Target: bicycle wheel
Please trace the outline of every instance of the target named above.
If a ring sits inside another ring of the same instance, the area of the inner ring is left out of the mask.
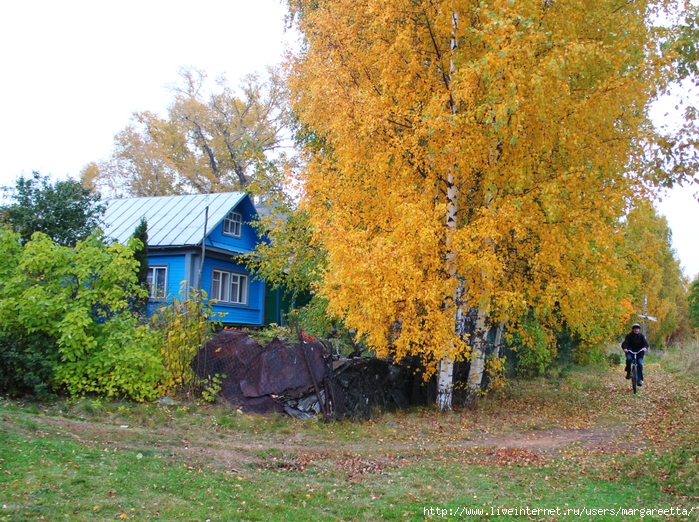
[[[631,364],[631,378],[633,393],[636,394],[637,392],[637,369],[636,364],[635,362]]]

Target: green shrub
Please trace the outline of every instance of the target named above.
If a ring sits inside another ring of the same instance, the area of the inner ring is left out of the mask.
[[[55,340],[49,336],[39,333],[29,336],[22,336],[20,332],[0,332],[0,394],[7,394],[13,396],[31,394],[40,399],[45,399],[51,396],[51,384],[54,380],[55,370],[58,360],[58,350]]]
[[[268,344],[275,338],[296,340],[296,333],[292,332],[290,328],[271,323],[266,328],[245,330],[249,335],[252,338],[259,344],[263,346]]]
[[[519,333],[515,335],[514,349],[517,355],[516,371],[519,377],[530,378],[545,374],[551,365],[556,355],[556,347],[555,340],[538,324],[534,322],[530,322],[523,325]]]
[[[2,284],[0,288],[0,328],[4,334],[3,361],[23,371],[21,380],[38,395],[52,388],[63,387],[72,395],[91,393],[111,397],[127,397],[141,401],[155,398],[163,371],[158,352],[159,334],[146,326],[140,326],[130,308],[133,297],[143,292],[136,280],[136,264],[131,246],[118,244],[106,245],[99,231],[72,248],[57,245],[46,235],[37,233],[22,247],[17,235],[3,229],[0,235],[0,259]]]
[[[616,366],[620,365],[622,361],[621,356],[619,353],[612,353],[607,355],[606,359],[609,365],[612,366]]]
[[[160,387],[160,393],[165,394],[188,390],[196,384],[196,376],[191,367],[191,362],[205,342],[211,338],[215,327],[219,324],[220,314],[213,312],[205,291],[200,293],[191,287],[187,295],[187,290],[183,285],[179,295],[186,295],[184,299],[175,297],[173,303],[164,303],[154,315],[152,321],[154,326],[161,334],[160,355],[164,365],[164,373]]]
[[[157,348],[160,343],[159,333],[146,326],[138,324],[137,318],[129,312],[113,317],[94,332],[87,332],[77,351],[71,351],[57,368],[56,375],[57,381],[65,385],[71,395],[90,393],[112,397],[128,397],[137,401],[154,400],[159,394],[157,390],[163,376],[163,367]]]
[[[599,346],[591,346],[582,344],[574,348],[573,353],[573,360],[576,365],[585,366],[595,364],[603,364],[607,359],[605,349]]]
[[[691,378],[699,378],[699,341],[690,341],[685,343],[678,343],[669,347],[666,351],[657,354],[660,361],[669,371]]]
[[[224,374],[216,374],[209,378],[204,380],[203,385],[202,394],[202,398],[207,402],[211,403],[215,402],[219,395],[222,389],[223,380],[225,380],[227,376]]]

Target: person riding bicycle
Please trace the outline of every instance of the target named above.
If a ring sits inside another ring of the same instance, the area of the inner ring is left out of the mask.
[[[630,367],[633,357],[630,352],[638,352],[637,356],[637,368],[638,386],[642,386],[643,378],[643,358],[649,347],[648,343],[644,335],[640,332],[641,328],[639,324],[637,323],[632,325],[632,331],[627,334],[621,346],[626,356],[626,364],[625,368],[626,374],[626,379],[631,379]]]

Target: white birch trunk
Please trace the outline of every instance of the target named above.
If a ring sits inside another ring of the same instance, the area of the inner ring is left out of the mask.
[[[475,402],[478,396],[482,381],[485,365],[485,356],[487,345],[487,338],[488,330],[486,326],[486,320],[487,316],[485,308],[481,307],[478,310],[477,319],[473,336],[471,340],[472,353],[471,354],[471,361],[467,383],[468,391],[468,398],[469,402]]]
[[[446,356],[440,363],[438,378],[437,397],[437,402],[438,408],[442,411],[452,410],[453,373],[453,360]],[[448,176],[448,182],[447,197],[449,202],[447,212],[447,247],[450,248],[450,233],[456,230],[456,223],[457,201],[458,192],[456,187],[453,182],[453,177],[451,173]],[[453,296],[454,318],[454,327],[456,330],[460,317],[460,292],[457,287]],[[450,277],[456,278],[457,274],[455,264],[455,253],[451,250],[447,256],[447,264],[449,268]]]
[[[502,351],[502,335],[504,328],[505,321],[500,321],[497,328],[494,343],[494,350],[496,354],[497,352],[497,357],[500,358],[503,356]]]
[[[455,182],[454,173],[451,169],[447,176],[447,217],[446,221],[447,229],[446,243],[447,249],[446,263],[449,276],[453,278],[457,278],[456,261],[456,254],[451,243],[451,235],[456,231],[457,225],[458,195],[458,188]],[[440,361],[437,391],[437,406],[442,411],[452,410],[453,374],[453,359],[446,357]],[[450,62],[450,80],[455,68],[453,54],[458,45],[457,35],[458,23],[458,13],[454,12],[452,16],[452,34],[450,48],[452,55]],[[459,317],[460,290],[458,287],[454,292],[453,298],[454,316],[454,327],[456,331]],[[456,115],[457,109],[455,102],[452,98],[450,102],[452,115]]]
[[[440,411],[448,411],[452,409],[453,374],[453,369],[454,365],[452,360],[448,358],[444,358],[440,362],[438,382],[437,405]]]

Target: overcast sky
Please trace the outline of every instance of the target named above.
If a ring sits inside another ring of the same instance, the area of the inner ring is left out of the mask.
[[[205,69],[212,79],[224,73],[232,85],[244,75],[278,63],[290,35],[284,32],[284,8],[279,0],[200,0],[196,2],[177,0],[22,0],[3,2],[0,7],[0,116],[0,185],[8,185],[20,174],[36,170],[55,177],[76,176],[86,163],[106,158],[111,151],[114,135],[126,126],[132,112],[146,110],[163,113],[171,97],[166,86],[177,81],[177,70],[184,65]],[[674,245],[687,276],[699,274],[699,204],[693,196],[697,187],[671,191],[658,208],[667,217],[673,232]]]
[[[58,176],[75,175],[90,161],[106,158],[111,151],[114,135],[126,126],[132,112],[146,110],[163,113],[172,96],[165,86],[177,82],[179,67],[193,66],[206,71],[212,79],[224,73],[233,85],[243,76],[280,62],[284,46],[284,9],[279,0],[137,0],[23,0],[0,3],[0,63],[2,74],[0,86],[0,152],[0,184],[6,184],[21,173],[36,170]]]

